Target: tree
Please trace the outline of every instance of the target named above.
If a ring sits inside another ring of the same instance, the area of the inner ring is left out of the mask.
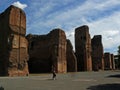
[[[119,44],[118,49],[117,53],[118,51],[117,58],[118,59],[115,59],[116,68],[120,69],[120,45]]]
[[[120,46],[118,46],[118,55],[120,55]]]

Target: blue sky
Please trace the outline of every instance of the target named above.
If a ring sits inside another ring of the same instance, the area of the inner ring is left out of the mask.
[[[0,2],[0,12],[3,12],[6,8],[12,4],[18,7],[23,9],[25,11],[27,18],[27,35],[28,33],[37,34],[45,34],[49,33],[52,29],[56,28],[60,28],[64,30],[66,33],[67,38],[70,39],[74,47],[74,32],[75,28],[76,28],[83,25],[88,25],[89,27],[89,31],[92,39],[94,35],[102,35],[102,40],[105,52],[110,52],[116,54],[117,52],[117,48],[120,44],[120,0],[3,0],[1,1]]]

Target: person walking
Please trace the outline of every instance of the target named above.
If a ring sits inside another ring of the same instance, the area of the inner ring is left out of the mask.
[[[55,68],[56,67],[52,66],[52,75],[53,73],[52,79],[55,80],[56,80],[56,75]]]

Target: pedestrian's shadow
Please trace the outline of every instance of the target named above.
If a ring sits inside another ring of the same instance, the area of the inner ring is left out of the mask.
[[[45,80],[51,81],[58,80],[56,79],[47,79]]]
[[[115,83],[113,84],[104,84],[92,86],[88,87],[87,90],[120,90],[120,84]]]
[[[106,77],[115,78],[120,78],[120,74],[114,74],[116,75],[110,75]]]
[[[4,89],[1,85],[0,90],[4,90]]]

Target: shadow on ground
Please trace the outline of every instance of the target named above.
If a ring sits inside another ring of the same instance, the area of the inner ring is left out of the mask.
[[[120,84],[119,84],[113,83],[115,84],[104,84],[93,86],[88,87],[87,90],[120,90]]]
[[[0,90],[4,90],[4,89],[1,85]]]
[[[120,78],[120,74],[114,74],[116,75],[110,75],[106,77],[116,78]]]

